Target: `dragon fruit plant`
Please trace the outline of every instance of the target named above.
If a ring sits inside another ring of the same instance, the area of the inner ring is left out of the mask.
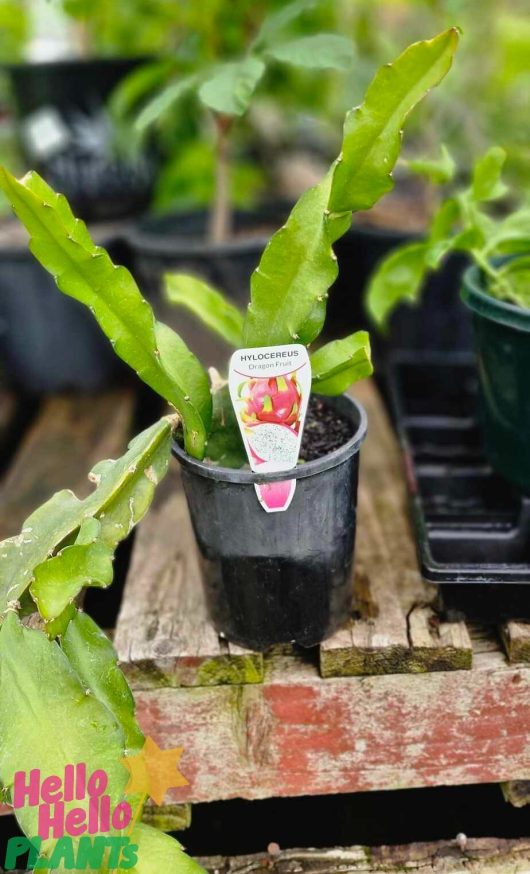
[[[75,601],[84,585],[108,586],[111,581],[114,550],[148,509],[155,487],[168,467],[173,432],[179,422],[188,458],[226,464],[241,464],[242,446],[226,388],[216,377],[210,385],[206,371],[175,332],[157,320],[128,270],[113,264],[106,250],[94,244],[84,224],[74,216],[67,202],[33,172],[19,180],[2,168],[0,186],[30,235],[30,251],[53,276],[60,290],[88,306],[120,357],[137,371],[140,378],[176,410],[177,416],[162,419],[134,440],[121,460],[103,462],[90,473],[96,489],[81,502],[68,490],[55,495],[27,519],[19,535],[0,546],[0,779],[8,797],[15,771],[41,767],[56,775],[64,771],[65,758],[101,768],[103,759],[113,793],[123,794],[126,774],[119,756],[138,750],[143,740],[135,719],[133,700],[109,642],[92,621],[77,609]],[[416,43],[376,74],[363,104],[347,114],[341,152],[322,182],[302,195],[284,226],[272,237],[251,280],[251,302],[245,315],[206,284],[190,277],[172,277],[169,292],[187,305],[233,345],[260,346],[300,342],[309,346],[319,335],[324,324],[327,294],[338,273],[332,244],[348,229],[353,211],[367,209],[392,188],[391,172],[399,155],[402,124],[415,105],[449,70],[459,37],[453,28],[428,41]],[[365,331],[328,343],[311,354],[314,389],[324,395],[340,395],[356,380],[371,372],[369,340]],[[200,870],[174,842],[139,825],[133,837],[140,847],[137,874],[157,869],[192,873]],[[291,425],[299,395],[294,380],[276,380],[274,384],[249,386],[246,402],[250,416],[280,418]],[[29,835],[36,834],[35,807],[19,811],[20,826]],[[45,855],[53,854],[53,846],[42,846]]]
[[[167,472],[173,423],[171,418],[164,418],[136,437],[120,459],[100,462],[89,475],[95,489],[82,501],[69,490],[58,492],[28,517],[19,534],[0,543],[0,781],[2,801],[11,802],[14,774],[39,769],[44,777],[63,774],[68,764],[85,762],[88,773],[103,768],[108,778],[108,793],[116,802],[125,796],[129,774],[119,759],[139,753],[145,741],[136,719],[133,696],[119,667],[112,644],[91,618],[79,610],[75,601],[85,586],[107,587],[112,581],[114,550],[147,512],[157,485]],[[131,843],[137,846],[138,861],[131,874],[147,874],[154,870],[176,871],[180,874],[199,874],[204,870],[184,853],[178,842],[140,822],[131,834]],[[69,866],[61,855],[61,839],[42,840],[37,868],[60,872]],[[25,806],[15,811],[20,827],[31,841],[38,833],[38,806]],[[103,857],[96,868],[91,855],[91,870],[109,871]],[[132,808],[137,810],[143,799],[126,796]],[[89,809],[89,797],[84,801],[66,806]],[[75,838],[76,851],[82,838]]]
[[[399,156],[403,124],[414,106],[449,72],[460,34],[454,27],[429,40],[411,45],[392,63],[377,71],[362,104],[346,114],[341,151],[320,183],[304,193],[294,207],[285,225],[272,236],[250,281],[251,293],[246,314],[201,280],[188,276],[172,276],[168,281],[168,293],[174,302],[185,305],[233,346],[255,347],[299,342],[309,346],[317,339],[324,325],[328,292],[339,271],[332,244],[349,229],[352,212],[368,209],[393,187],[391,172]],[[105,249],[94,244],[83,222],[75,218],[65,198],[55,192],[33,171],[19,181],[5,169],[0,169],[0,185],[30,236],[30,251],[54,277],[60,290],[88,306],[120,357],[136,371],[142,380],[178,411],[186,452],[195,459],[240,466],[244,457],[226,386],[216,378],[211,385],[206,371],[175,331],[157,320],[127,269],[114,265]],[[354,381],[372,373],[368,333],[360,331],[320,347],[311,356],[314,390],[324,395],[341,395]],[[279,412],[280,400],[268,395],[272,409]]]

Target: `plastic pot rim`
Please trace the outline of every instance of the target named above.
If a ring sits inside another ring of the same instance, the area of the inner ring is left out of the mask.
[[[189,456],[181,446],[174,440],[172,446],[172,453],[187,470],[205,478],[230,483],[249,484],[279,482],[293,479],[297,480],[316,475],[338,466],[354,453],[358,452],[367,432],[367,416],[362,404],[347,395],[340,395],[341,400],[348,402],[352,416],[355,412],[358,419],[358,426],[351,438],[339,448],[317,459],[299,465],[291,470],[270,474],[262,474],[244,469],[235,469],[217,466],[200,461]]]
[[[461,298],[465,305],[476,315],[519,331],[530,333],[530,309],[525,309],[517,305],[495,298],[486,291],[481,276],[481,271],[478,265],[472,265],[466,269],[463,275],[463,281],[461,293]],[[507,259],[496,259],[498,263]]]
[[[50,69],[65,70],[82,67],[87,69],[96,65],[103,67],[112,67],[122,63],[125,66],[133,62],[148,62],[152,60],[152,56],[143,54],[137,55],[120,55],[116,54],[102,57],[96,55],[89,57],[85,57],[81,58],[74,55],[61,58],[45,60],[31,61],[4,62],[0,63],[0,68],[8,72],[31,69],[33,71],[39,70],[43,72]]]
[[[272,236],[281,227],[271,222],[271,228],[246,235],[235,235],[221,242],[210,241],[205,235],[179,233],[178,229],[170,235],[163,236],[154,224],[163,217],[149,216],[142,219],[124,233],[123,237],[132,249],[141,252],[142,256],[162,256],[175,257],[200,255],[205,257],[216,256],[229,256],[236,252],[262,252]],[[185,222],[187,217],[194,217],[208,212],[202,209],[177,211],[167,214],[166,218],[173,218],[177,223]],[[260,212],[259,205],[255,210],[241,211],[242,216]]]

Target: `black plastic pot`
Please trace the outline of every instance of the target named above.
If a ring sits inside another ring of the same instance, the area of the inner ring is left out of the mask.
[[[300,465],[289,474],[261,475],[249,471],[219,468],[191,459],[177,443],[173,452],[181,463],[183,482],[202,561],[205,590],[211,618],[218,632],[233,642],[261,651],[276,643],[292,642],[308,647],[318,644],[348,619],[352,609],[353,585],[352,565],[355,535],[359,450],[366,433],[366,416],[363,408],[348,396],[324,400],[337,411],[350,420],[356,429],[350,440],[339,449],[319,459]],[[290,507],[284,512],[267,514],[258,503],[254,483],[285,480],[289,478],[297,479],[297,488]]]
[[[73,389],[90,391],[104,388],[117,381],[125,372],[125,365],[118,359],[91,313],[79,302],[62,294],[57,288],[54,281],[26,249],[1,249],[0,250],[0,361],[9,383],[29,393],[46,393]]]
[[[494,298],[485,290],[480,271],[476,266],[465,272],[462,290],[463,301],[472,312],[479,377],[481,420],[485,452],[494,469],[528,496],[530,491],[530,310]]]
[[[236,211],[234,218],[234,233],[226,242],[215,244],[207,239],[208,214],[204,211],[174,213],[157,217],[148,217],[140,221],[127,233],[125,238],[132,251],[134,273],[145,294],[154,297],[160,292],[163,275],[168,272],[186,272],[199,276],[222,290],[243,306],[248,302],[250,290],[250,278],[270,237],[283,223],[288,216],[290,207],[282,203],[273,203],[252,211]]]
[[[461,277],[469,259],[461,252],[448,255],[441,269],[428,276],[417,306],[402,304],[392,314],[388,333],[384,336],[372,331],[373,344],[380,357],[385,357],[390,351],[405,350],[439,350],[470,349],[472,344],[471,318],[460,298]],[[365,296],[369,281],[378,263],[395,248],[420,238],[416,235],[395,230],[374,228],[354,222],[351,229],[335,246],[339,264],[339,276],[330,294],[326,327],[327,333],[350,332],[358,329],[371,327],[365,309]]]
[[[28,166],[39,171],[55,189],[66,195],[76,213],[86,220],[94,221],[114,219],[140,212],[149,204],[155,178],[156,162],[152,154],[141,152],[128,155],[116,152],[112,125],[105,107],[109,95],[120,80],[145,59],[114,59],[74,60],[12,65],[8,67],[17,117],[20,143]]]

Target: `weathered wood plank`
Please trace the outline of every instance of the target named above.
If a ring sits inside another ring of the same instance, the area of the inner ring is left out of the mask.
[[[357,677],[337,677],[322,681],[314,664],[293,658],[266,659],[266,678],[263,684],[186,689],[135,690],[139,718],[144,731],[164,747],[183,746],[182,771],[191,783],[171,797],[174,802],[201,802],[238,797],[249,799],[447,785],[457,785],[530,779],[530,666],[509,666],[499,650],[475,652],[473,670]]]
[[[121,454],[129,437],[133,410],[133,395],[128,391],[113,391],[98,395],[64,395],[53,397],[44,402],[35,420],[24,437],[0,486],[0,540],[17,533],[24,519],[55,491],[61,488],[70,488],[80,496],[86,495],[91,487],[86,475],[96,461]]]
[[[454,840],[428,843],[416,843],[404,846],[356,847],[325,849],[280,850],[274,846],[268,847],[269,851],[252,856],[203,858],[198,860],[210,874],[293,874],[340,874],[346,872],[363,872],[367,874],[386,872],[420,871],[424,874],[463,874],[468,871],[477,874],[524,874],[530,870],[530,841],[526,839],[468,838],[462,835]]]
[[[211,685],[260,682],[263,677],[263,658],[261,654],[248,651],[221,640],[208,620],[193,533],[178,470],[175,466],[160,487],[149,515],[138,530],[114,640],[120,662],[130,680],[140,687]]]
[[[401,455],[386,412],[373,382],[368,381],[356,387],[354,394],[366,407],[369,423],[369,436],[361,452],[361,464],[356,552],[355,591],[356,616],[349,625],[320,646],[320,666],[323,677],[460,669],[471,668],[472,647],[464,622],[439,622],[431,603],[436,598],[436,589],[421,580],[408,513],[408,500]]]
[[[512,620],[505,623],[501,628],[501,635],[505,648],[508,657],[511,662],[530,662],[530,622]]]

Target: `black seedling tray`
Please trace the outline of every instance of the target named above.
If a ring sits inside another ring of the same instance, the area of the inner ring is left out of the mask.
[[[399,353],[388,363],[388,385],[390,400],[403,449],[420,565],[425,580],[443,587],[443,602],[446,607],[456,607],[480,616],[530,616],[530,550],[530,502],[491,469],[483,454],[477,414],[477,372],[472,356],[467,353]]]

